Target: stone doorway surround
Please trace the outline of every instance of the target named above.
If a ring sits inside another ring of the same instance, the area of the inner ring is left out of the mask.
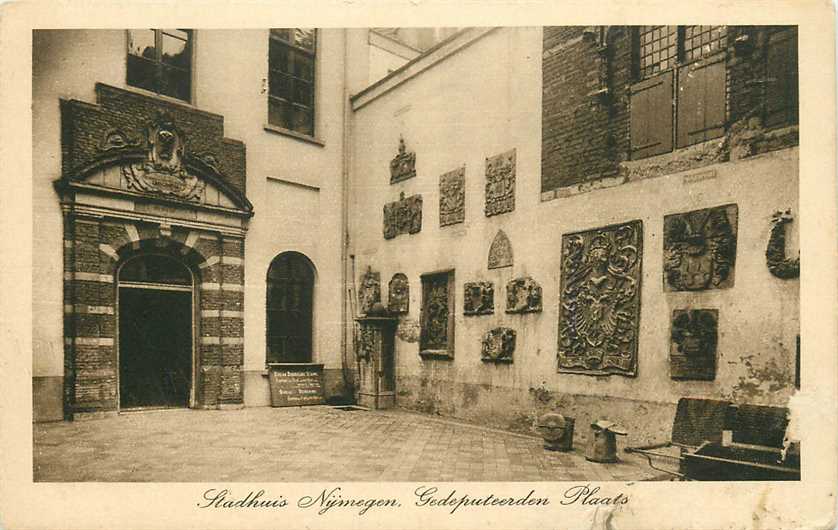
[[[244,144],[223,138],[223,117],[106,85],[96,84],[98,106],[76,100],[62,101],[62,177],[55,182],[64,218],[64,414],[67,419],[118,412],[117,270],[123,262],[143,252],[168,254],[186,265],[195,277],[195,316],[193,330],[195,358],[194,403],[195,408],[242,407],[244,246],[248,220],[254,212],[244,193]]]

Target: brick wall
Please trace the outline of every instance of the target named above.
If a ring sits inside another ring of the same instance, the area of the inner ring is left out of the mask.
[[[626,26],[610,26],[605,33],[605,41],[600,40],[600,27],[565,26],[561,27],[545,27],[543,31],[542,118],[542,192],[553,190],[622,173],[624,162],[631,159],[630,146],[630,88],[635,79],[632,48],[633,28]],[[737,123],[760,114],[765,103],[766,87],[771,81],[766,78],[766,49],[770,28],[757,26],[745,27],[730,26],[728,31],[727,70],[727,130],[732,131]],[[734,41],[747,33],[747,45],[735,50]],[[777,142],[777,147],[788,147],[789,141]],[[607,93],[596,94],[601,88],[607,88]]]

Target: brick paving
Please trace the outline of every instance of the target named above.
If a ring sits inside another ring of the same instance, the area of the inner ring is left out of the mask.
[[[620,454],[621,462],[601,465],[586,461],[580,447],[569,453],[545,451],[540,439],[399,410],[379,411],[345,411],[323,406],[299,408],[249,408],[231,411],[212,411],[180,409],[129,413],[103,419],[33,425],[34,443],[34,481],[197,482],[230,481],[238,482],[399,481],[607,481],[651,480],[659,475],[634,455]]]

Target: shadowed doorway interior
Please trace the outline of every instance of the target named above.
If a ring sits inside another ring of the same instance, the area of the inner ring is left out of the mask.
[[[120,408],[157,407],[186,407],[190,405],[193,366],[192,359],[193,316],[192,303],[192,275],[186,267],[174,259],[163,255],[145,255],[130,260],[121,268],[119,280],[119,374]]]

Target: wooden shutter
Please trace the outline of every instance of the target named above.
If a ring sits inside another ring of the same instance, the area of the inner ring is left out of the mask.
[[[642,81],[632,86],[631,95],[631,119],[630,126],[632,159],[639,159],[671,151],[672,145],[673,114],[672,107],[672,72],[668,71],[660,75]]]
[[[679,70],[677,104],[677,133],[676,144],[679,148],[709,140],[723,135],[725,127],[725,90],[726,72],[725,55],[724,53],[684,66]]]
[[[798,76],[797,35],[795,29],[791,28],[778,32],[772,33],[769,38],[766,56],[767,66],[766,70],[767,76],[765,108],[765,127],[772,127],[796,123],[798,118]]]

